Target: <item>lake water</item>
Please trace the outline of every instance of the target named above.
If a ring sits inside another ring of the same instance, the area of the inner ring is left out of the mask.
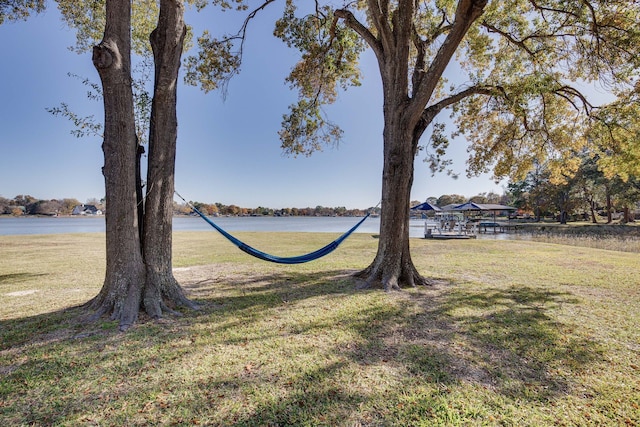
[[[342,233],[347,231],[362,218],[350,217],[219,217],[213,219],[216,224],[231,233],[239,231],[278,232],[315,232]],[[105,217],[26,217],[0,217],[0,235],[55,234],[105,232]],[[173,218],[173,231],[216,231],[199,217],[181,217]],[[376,217],[370,217],[357,229],[355,233],[379,234],[380,219]],[[417,237],[422,238],[424,234],[424,219],[410,219],[410,237]],[[504,239],[513,238],[512,234],[498,234],[488,233],[478,235],[479,238],[494,239]]]
[[[323,232],[340,233],[345,232],[358,222],[362,218],[348,217],[219,217],[213,219],[217,225],[229,232],[242,231],[316,232]],[[51,234],[105,232],[105,217],[0,217],[0,235]],[[216,231],[199,217],[174,217],[173,222],[174,231]],[[379,218],[368,218],[355,232],[377,234],[379,231]],[[422,221],[416,222],[415,235],[422,236]]]

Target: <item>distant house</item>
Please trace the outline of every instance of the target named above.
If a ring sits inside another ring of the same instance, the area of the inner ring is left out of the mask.
[[[74,207],[73,212],[72,210],[72,215],[102,215],[102,211],[98,209],[97,208],[97,207],[93,205],[88,205],[82,204]]]
[[[27,209],[23,206],[19,206],[9,205],[11,206],[6,206],[3,213],[8,214],[15,214],[19,212],[19,214],[25,214]]]

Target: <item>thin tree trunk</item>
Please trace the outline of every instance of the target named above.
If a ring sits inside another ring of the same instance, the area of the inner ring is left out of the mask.
[[[172,273],[172,227],[175,161],[177,137],[177,120],[176,111],[178,74],[186,29],[184,21],[184,3],[180,0],[161,0],[158,26],[152,33],[150,39],[154,55],[155,69],[154,92],[151,115],[149,147],[149,164],[147,176],[144,234],[144,257],[147,269],[147,279],[144,295],[144,306],[147,313],[154,318],[161,317],[163,312],[177,313],[172,309],[176,306],[185,306],[196,308],[195,304],[188,300]]]
[[[593,224],[597,224],[598,223],[595,209],[595,202],[596,201],[592,200],[590,202],[590,208],[591,220]]]
[[[623,223],[626,224],[631,222],[631,219],[630,210],[628,206],[625,206],[623,209]]]
[[[591,192],[589,192],[587,188],[583,185],[582,189],[585,196],[589,204],[590,210],[590,218],[592,223],[597,224],[597,218],[595,212],[595,202],[594,197]]]
[[[105,180],[105,199],[108,210],[106,217],[106,272],[104,284],[99,294],[87,304],[93,312],[92,320],[110,312],[112,319],[119,320],[121,329],[126,329],[137,320],[145,277],[145,270],[141,252],[136,205],[136,184],[134,174],[137,148],[130,71],[130,35],[131,13],[130,2],[125,0],[106,0],[106,25],[103,41],[93,49],[93,62],[102,80],[105,118],[103,149],[105,162],[103,169]]]
[[[606,199],[607,219],[607,224],[610,224],[612,221],[612,206],[611,193],[609,188],[605,186],[606,192]]]

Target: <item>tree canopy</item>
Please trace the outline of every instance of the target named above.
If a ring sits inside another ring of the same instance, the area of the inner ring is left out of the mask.
[[[597,161],[599,167],[608,178],[616,176],[627,182],[631,177],[640,178],[640,85],[637,84],[634,89],[621,96],[619,101],[614,102],[597,112],[596,119],[587,132],[587,138],[595,145],[593,154]]]
[[[6,21],[10,21],[25,20],[34,13],[38,13],[44,10],[45,6],[45,0],[0,0],[0,24],[2,24]]]
[[[464,135],[470,143],[469,174],[492,171],[496,177],[523,176],[535,162],[545,158],[555,159],[562,164],[586,143],[585,129],[599,105],[590,96],[589,85],[596,84],[616,95],[634,85],[638,76],[638,50],[640,35],[636,23],[639,5],[629,0],[572,2],[560,0],[537,1],[522,0],[478,2],[450,1],[419,2],[404,19],[410,20],[410,43],[396,59],[405,63],[402,74],[396,77],[405,81],[403,96],[408,102],[418,100],[424,123],[449,106],[456,125],[453,136]],[[298,4],[289,0],[282,20],[277,23],[275,33],[289,45],[302,51],[301,61],[293,68],[288,80],[299,92],[300,99],[285,118],[281,135],[285,149],[294,153],[314,151],[328,136],[339,137],[341,133],[321,115],[321,105],[334,102],[336,88],[359,84],[357,59],[365,44],[378,56],[395,54],[392,36],[401,24],[399,15],[405,2],[356,1],[337,9],[329,4],[316,7],[315,12],[296,18]],[[484,9],[482,15],[469,27],[444,75],[438,78],[439,58],[446,50],[456,23],[456,12],[466,2]],[[445,159],[449,138],[439,125],[433,125],[431,142],[424,144],[429,160],[437,164]],[[611,110],[628,109],[631,99],[610,106]]]

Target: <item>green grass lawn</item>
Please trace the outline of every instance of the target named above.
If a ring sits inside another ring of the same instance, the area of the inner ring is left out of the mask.
[[[637,253],[525,241],[449,241],[411,240],[413,259],[421,273],[438,281],[435,286],[390,293],[355,290],[351,274],[367,265],[375,255],[378,241],[369,235],[355,234],[331,255],[310,264],[287,266],[270,264],[248,257],[213,232],[179,232],[174,237],[175,276],[203,309],[157,322],[144,320],[125,333],[118,332],[116,323],[107,320],[87,325],[79,321],[83,312],[74,307],[98,294],[104,274],[104,234],[0,237],[0,425],[134,426],[139,425],[300,426],[431,426],[435,425],[542,426],[639,426],[640,418],[640,271]],[[319,233],[239,233],[239,237],[256,247],[281,255],[299,254],[324,245],[336,236]]]

